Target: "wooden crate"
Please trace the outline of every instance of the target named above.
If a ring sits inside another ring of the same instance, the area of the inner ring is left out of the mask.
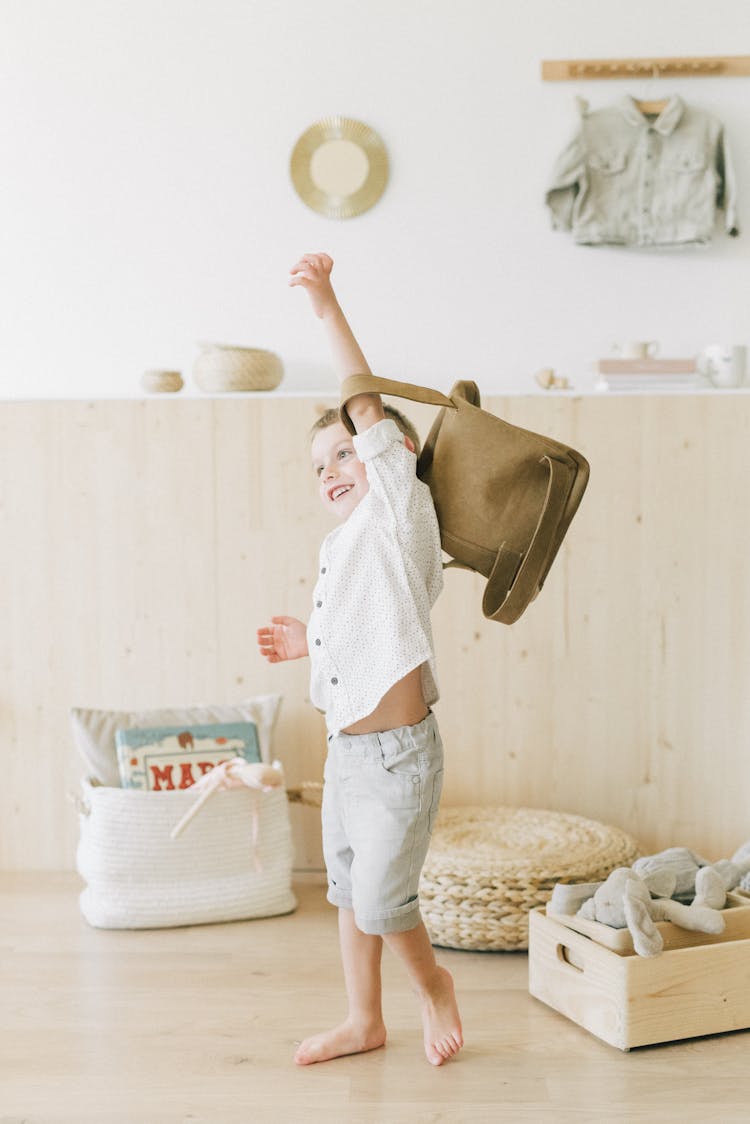
[[[689,1038],[750,1027],[750,939],[730,939],[666,951],[653,958],[617,953],[551,918],[539,909],[530,911],[529,993],[609,1044],[622,1049]]]

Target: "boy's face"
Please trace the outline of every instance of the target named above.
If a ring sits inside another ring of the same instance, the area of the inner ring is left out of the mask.
[[[352,437],[340,421],[316,432],[311,445],[313,470],[316,474],[321,502],[340,520],[345,520],[368,492],[369,488],[365,466],[357,457],[353,447]]]

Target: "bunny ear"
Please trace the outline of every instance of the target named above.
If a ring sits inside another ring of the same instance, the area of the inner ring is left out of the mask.
[[[663,938],[653,921],[650,914],[648,905],[644,899],[638,895],[636,883],[627,883],[624,890],[624,912],[629,931],[633,939],[634,949],[639,956],[650,957],[657,955],[663,949]]]
[[[592,898],[596,891],[603,883],[597,882],[593,883],[558,883],[554,886],[551,898],[548,904],[549,912],[567,915],[574,915],[584,903]]]
[[[747,841],[736,851],[732,857],[732,862],[739,866],[744,866],[746,873],[750,868],[750,841]]]
[[[671,869],[664,868],[654,870],[641,876],[649,891],[654,897],[661,897],[670,898],[675,891],[677,880],[675,873]]]
[[[726,897],[727,885],[720,871],[710,865],[699,869],[696,875],[695,885],[696,893],[692,904],[719,910],[723,909],[726,903]]]

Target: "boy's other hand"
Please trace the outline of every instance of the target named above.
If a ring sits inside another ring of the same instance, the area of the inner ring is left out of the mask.
[[[333,267],[333,260],[327,253],[304,254],[290,271],[290,286],[300,285],[307,290],[315,314],[321,319],[330,311],[337,307],[337,301],[329,278]]]
[[[300,658],[309,654],[308,650],[306,632],[306,625],[298,619],[286,616],[276,616],[271,618],[271,625],[257,629],[257,638],[260,654],[266,658],[268,662],[273,663]]]

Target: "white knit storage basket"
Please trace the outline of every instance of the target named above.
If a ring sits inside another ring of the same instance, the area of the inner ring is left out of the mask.
[[[176,841],[169,838],[172,829],[197,800],[196,791],[151,792],[103,786],[84,780],[80,816],[80,839],[77,854],[77,869],[87,884],[79,899],[83,915],[92,926],[103,928],[150,928],[197,924],[271,916],[291,912],[297,904],[291,888],[293,852],[287,797],[283,789],[267,791],[244,789],[216,792]]]

